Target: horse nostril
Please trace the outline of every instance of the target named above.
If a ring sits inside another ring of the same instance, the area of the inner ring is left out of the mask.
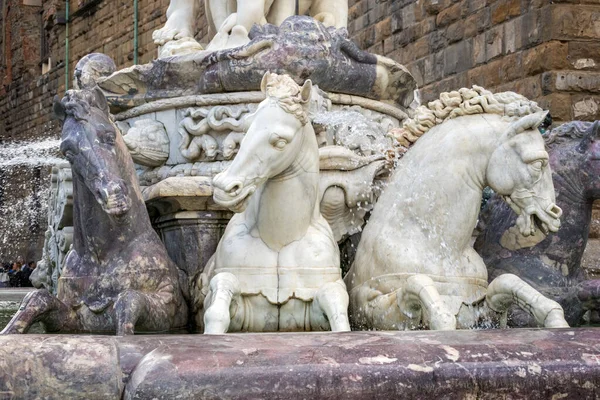
[[[228,191],[227,189],[228,194],[232,196],[235,196],[239,194],[241,190],[242,186],[241,183],[237,182],[232,185],[231,184]]]
[[[563,212],[562,209],[555,204],[551,204],[546,211],[547,213],[555,218],[559,218],[561,217]]]

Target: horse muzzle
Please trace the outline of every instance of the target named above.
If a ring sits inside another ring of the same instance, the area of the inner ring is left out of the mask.
[[[126,214],[131,209],[131,200],[129,196],[129,190],[123,181],[119,179],[119,180],[109,182],[104,184],[100,183],[95,189],[96,199],[106,213],[115,217],[120,217]]]
[[[505,200],[518,215],[516,223],[522,235],[529,236],[535,234],[536,227],[546,235],[551,232],[557,232],[560,227],[560,218],[562,215],[562,209],[553,202],[543,198],[537,197],[533,191],[527,190],[517,190],[509,196],[505,196]]]
[[[245,185],[241,180],[229,180],[224,177],[223,174],[218,174],[213,180],[213,198],[216,203],[237,213],[244,211],[250,198],[255,191],[257,186],[254,184]]]

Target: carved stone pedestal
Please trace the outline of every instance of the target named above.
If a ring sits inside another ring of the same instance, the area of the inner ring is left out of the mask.
[[[182,211],[161,216],[153,221],[155,227],[166,246],[169,255],[173,261],[191,277],[201,273],[214,252],[232,214],[228,211],[215,210],[213,211]]]

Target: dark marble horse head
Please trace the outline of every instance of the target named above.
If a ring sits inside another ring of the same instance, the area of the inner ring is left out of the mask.
[[[539,232],[531,238],[522,237],[514,226],[515,216],[496,194],[487,204],[480,217],[480,227],[482,231],[475,244],[475,248],[483,258],[488,268],[490,280],[503,273],[513,273],[521,277],[545,295],[552,297],[564,306],[566,318],[570,325],[577,325],[586,310],[600,306],[600,280],[586,280],[580,263],[588,240],[593,201],[600,198],[600,121],[588,122],[574,121],[553,129],[546,139],[549,152],[557,205],[562,209],[561,227],[557,233],[546,236]],[[530,318],[516,311],[512,316],[514,325],[528,325]]]
[[[131,207],[131,201],[128,186],[122,178],[125,172],[122,167],[124,160],[128,154],[114,124],[110,120],[108,116],[108,106],[105,98],[99,89],[88,90],[68,91],[62,102],[55,102],[54,109],[55,113],[63,122],[61,151],[71,164],[74,172],[81,178],[102,208],[106,213],[115,216],[121,216],[128,212]]]

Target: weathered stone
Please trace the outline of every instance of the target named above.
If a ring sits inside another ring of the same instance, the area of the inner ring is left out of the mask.
[[[579,71],[581,72],[560,71],[562,72],[553,73],[550,84],[553,85],[555,90],[566,91],[600,93],[600,76],[592,72],[587,72]]]
[[[547,27],[551,30],[551,39],[563,40],[576,39],[596,39],[600,38],[600,26],[597,22],[600,18],[600,10],[597,5],[578,5],[574,7],[566,4],[557,4],[550,7],[551,17],[551,25]]]
[[[11,337],[0,337],[0,389],[10,397],[83,400],[94,399],[208,399],[226,397],[232,399],[262,398],[291,400],[313,398],[350,399],[383,398],[468,398],[485,394],[486,398],[509,398],[518,399],[548,398],[559,393],[568,398],[593,399],[600,384],[600,369],[596,361],[600,354],[594,345],[597,341],[597,328],[577,329],[432,332],[374,332],[287,334],[236,334],[198,338],[192,335],[144,336],[127,337],[30,335],[25,342]]]
[[[486,62],[486,37],[485,32],[476,36],[473,40],[473,66]]]
[[[576,69],[592,70],[599,71],[600,69],[600,43],[592,41],[570,41],[568,44],[568,59],[572,67]]]
[[[390,60],[361,51],[348,37],[346,30],[328,30],[311,17],[289,17],[279,28],[272,25],[255,26],[250,33],[251,42],[242,47],[214,52],[202,52],[191,55],[158,60],[150,64],[120,71],[99,84],[109,94],[108,99],[116,106],[127,106],[129,95],[138,103],[153,99],[201,93],[216,93],[259,89],[260,81],[266,71],[288,74],[299,82],[310,79],[323,90],[358,95],[374,99],[391,100],[404,107],[410,104],[416,84],[406,69]]]
[[[496,60],[491,62],[472,69],[468,71],[468,79],[470,84],[480,85],[484,85],[488,87],[495,87],[501,84],[500,75],[500,68],[502,64],[502,60]]]
[[[55,336],[31,335],[25,340],[18,340],[13,336],[0,337],[0,360],[0,393],[3,398],[20,399],[46,398],[95,399],[120,399],[124,389],[123,374],[119,360],[120,355],[116,342],[103,337],[81,336]]]
[[[492,29],[486,32],[486,60],[489,61],[501,55],[503,51],[503,27],[499,26]]]
[[[574,95],[572,98],[572,111],[574,118],[578,119],[589,120],[600,119],[600,96],[578,95]]]
[[[449,75],[467,70],[472,66],[472,45],[471,40],[465,40],[450,46],[444,51],[444,72],[446,76]]]
[[[492,5],[492,24],[499,24],[508,19],[512,17],[520,15],[520,0],[507,0],[505,1],[498,1]]]
[[[523,61],[522,65],[525,75],[535,75],[540,73],[557,69],[568,69],[568,45],[557,41],[551,41],[539,45],[523,52]]]
[[[436,23],[438,27],[443,27],[448,25],[457,20],[461,17],[462,10],[462,6],[463,7],[461,3],[456,3],[440,12],[437,16]]]
[[[448,42],[450,43],[454,43],[460,40],[462,40],[465,35],[465,25],[461,21],[451,24],[446,30],[446,37],[448,38]]]
[[[541,107],[552,110],[552,115],[553,121],[557,121],[565,122],[573,120],[573,114],[571,104],[571,95],[563,93],[552,93],[548,95],[541,97],[537,99]]]
[[[169,256],[181,270],[185,271],[189,277],[194,277],[202,273],[211,256],[213,255],[230,219],[233,214],[228,211],[219,210],[185,211],[185,208],[194,209],[195,203],[188,204],[184,203],[180,199],[174,204],[172,199],[167,198],[161,201],[160,205],[155,202],[151,203],[151,207],[160,207],[161,215],[153,220],[154,225],[164,242]],[[172,211],[166,209],[165,204],[169,204]]]

